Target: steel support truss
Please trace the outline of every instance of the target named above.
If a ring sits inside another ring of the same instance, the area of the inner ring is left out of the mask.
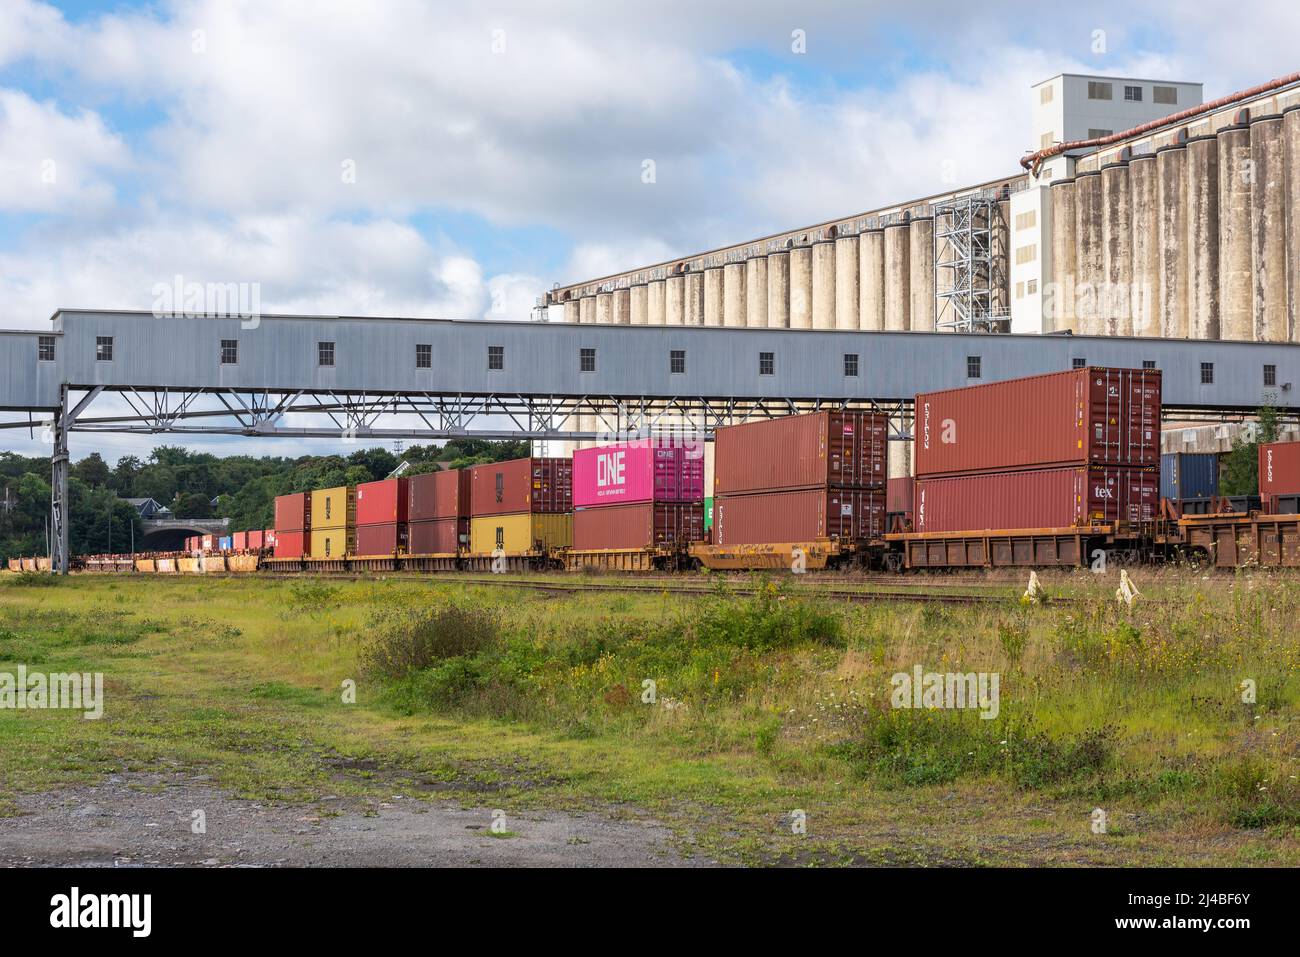
[[[984,196],[966,196],[936,205],[934,209],[934,261],[936,299],[936,324],[938,328],[957,332],[1006,332],[1009,327],[1009,316],[995,300],[1001,281],[994,249],[994,223],[1001,213],[997,200]]]

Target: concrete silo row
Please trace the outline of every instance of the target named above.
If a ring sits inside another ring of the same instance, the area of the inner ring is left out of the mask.
[[[1300,230],[1294,210],[1300,208],[1300,106],[1282,113],[1251,118],[1245,110],[1217,131],[1181,137],[1150,152],[1135,156],[1126,151],[1104,158],[1099,168],[1080,169],[1075,177],[1052,183],[1053,280],[1061,294],[1056,327],[1093,335],[1129,335],[1265,341],[1300,341],[1297,306],[1300,299]]]

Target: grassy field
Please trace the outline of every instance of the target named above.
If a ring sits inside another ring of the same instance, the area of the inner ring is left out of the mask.
[[[326,793],[377,806],[389,795],[522,808],[600,809],[653,816],[671,827],[690,851],[733,863],[973,865],[1036,864],[1294,865],[1300,863],[1300,636],[1300,579],[1261,574],[1231,578],[1167,571],[1136,574],[1143,594],[1131,612],[1114,603],[1115,576],[1043,576],[1049,591],[1072,602],[958,606],[898,601],[856,605],[822,600],[787,579],[730,579],[703,597],[644,594],[554,595],[455,582],[210,579],[0,576],[0,671],[104,672],[106,704],[102,721],[67,712],[0,710],[0,815],[16,813],[16,798],[129,771],[199,770],[241,799],[315,804]],[[999,711],[892,708],[891,676],[920,666],[927,672],[985,672],[999,675]],[[909,585],[959,590],[960,578]],[[1253,682],[1254,700],[1243,700],[1243,681]]]

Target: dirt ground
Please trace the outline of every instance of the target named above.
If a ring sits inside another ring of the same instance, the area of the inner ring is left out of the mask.
[[[153,866],[235,867],[354,866],[642,867],[707,866],[716,862],[681,853],[666,828],[611,807],[606,812],[506,811],[497,836],[492,831],[495,809],[393,796],[393,800],[363,805],[325,794],[316,805],[276,805],[239,800],[212,787],[202,776],[113,774],[97,785],[18,797],[19,815],[0,819],[0,866],[148,867]],[[204,833],[194,833],[195,811],[203,811]]]

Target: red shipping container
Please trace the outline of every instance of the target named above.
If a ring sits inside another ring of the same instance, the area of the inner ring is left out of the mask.
[[[275,518],[275,527],[277,531],[305,531],[311,529],[310,512],[311,497],[309,493],[296,493],[288,495],[276,497],[274,510]]]
[[[804,415],[790,416],[718,428],[715,435],[714,495],[827,486],[884,490],[887,476],[887,416],[864,412],[821,412]]]
[[[653,501],[687,503],[704,501],[705,495],[703,442],[689,443],[666,439],[662,440],[637,440],[575,451],[573,461],[574,507],[579,508],[641,503]]]
[[[264,530],[264,538],[263,540],[265,548],[274,548],[277,538],[275,531],[272,529]]]
[[[910,476],[893,478],[888,479],[887,491],[886,512],[891,513],[909,513],[913,510],[914,479]]]
[[[878,539],[885,531],[885,497],[882,492],[850,489],[815,488],[715,497],[712,529],[713,543],[723,545],[810,542],[822,538],[838,538],[842,540]]]
[[[568,458],[543,458],[535,457],[471,467],[471,513],[474,517],[525,512],[544,513],[560,513],[572,511],[572,460]]]
[[[356,527],[356,556],[361,557],[372,557],[393,555],[406,549],[407,541],[407,525],[403,523],[387,523],[360,526]]]
[[[1074,370],[917,395],[915,402],[915,473],[917,477],[1075,465],[1160,466],[1161,376],[1160,370],[1086,367]]]
[[[405,477],[358,484],[356,488],[356,526],[406,522],[408,511],[408,481]]]
[[[1258,448],[1258,484],[1260,496],[1267,498],[1277,495],[1292,495],[1300,493],[1300,442],[1274,442],[1261,444]]]
[[[247,537],[246,532],[234,532],[232,535],[232,551],[245,551],[247,547]]]
[[[1159,469],[1136,469],[1120,467],[1063,468],[925,478],[916,478],[913,522],[916,532],[940,532],[1054,528],[1121,521],[1133,523],[1151,522],[1159,515]]]
[[[470,502],[472,469],[439,471],[412,476],[408,480],[408,517],[411,522],[450,518],[467,517],[470,513]]]
[[[209,551],[213,550],[215,543],[214,536],[208,535],[201,536],[201,549],[204,551]]]
[[[573,549],[578,550],[638,550],[704,540],[704,503],[684,503],[644,502],[575,510],[573,521]]]
[[[259,550],[264,547],[265,539],[263,530],[251,530],[246,533],[247,537],[247,548],[250,550]]]
[[[409,523],[408,529],[409,543],[408,552],[413,555],[455,554],[460,545],[468,546],[469,526],[469,518],[448,518]]]
[[[275,538],[274,551],[274,558],[300,558],[309,553],[310,549],[310,532],[302,531],[277,531]]]

